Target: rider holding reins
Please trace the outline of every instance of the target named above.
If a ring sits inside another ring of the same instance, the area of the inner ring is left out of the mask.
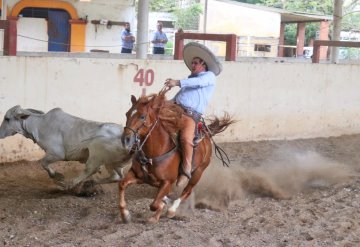
[[[191,42],[184,47],[183,54],[184,61],[191,72],[190,76],[186,79],[176,80],[170,78],[166,79],[165,86],[171,88],[175,86],[180,86],[180,91],[175,95],[174,99],[175,103],[180,105],[184,109],[183,124],[183,128],[180,132],[180,140],[182,147],[182,155],[183,159],[182,166],[182,173],[177,182],[178,187],[186,184],[191,177],[194,145],[193,141],[195,136],[195,128],[197,123],[205,111],[208,104],[214,92],[215,88],[216,76],[219,75],[222,70],[222,65],[210,50],[205,46],[195,42]]]

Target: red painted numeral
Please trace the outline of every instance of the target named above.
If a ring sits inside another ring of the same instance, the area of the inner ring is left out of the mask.
[[[138,71],[134,77],[134,81],[135,83],[139,83],[140,86],[143,86],[144,78],[144,71],[145,70],[142,69],[138,70]]]
[[[153,84],[154,80],[154,71],[152,69],[146,70],[144,73],[144,69],[139,69],[135,76],[134,77],[133,81],[136,83],[139,83],[139,86],[143,86],[145,83],[145,86],[151,86]]]
[[[145,85],[147,86],[151,86],[153,84],[154,80],[154,71],[151,69],[150,69],[146,71],[145,74]]]

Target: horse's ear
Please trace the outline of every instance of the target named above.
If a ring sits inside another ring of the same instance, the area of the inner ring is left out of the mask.
[[[133,105],[135,105],[137,101],[136,102],[136,97],[133,95],[131,95],[131,101]]]

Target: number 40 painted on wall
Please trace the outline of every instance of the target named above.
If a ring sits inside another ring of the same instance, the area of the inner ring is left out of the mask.
[[[136,83],[139,83],[139,86],[146,86],[144,87],[150,86],[153,84],[154,80],[154,71],[151,69],[147,69],[149,70],[144,71],[144,69],[139,69],[135,76],[134,77],[133,81]]]

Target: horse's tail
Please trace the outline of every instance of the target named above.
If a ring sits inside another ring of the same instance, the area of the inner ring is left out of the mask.
[[[216,157],[220,159],[223,165],[229,167],[230,161],[229,157],[226,153],[221,147],[216,144],[212,137],[213,136],[226,130],[228,126],[236,122],[226,111],[221,119],[215,116],[213,119],[208,119],[210,122],[210,124],[206,125],[210,138],[214,145],[215,153]]]
[[[212,119],[207,119],[211,122],[208,124],[207,123],[207,127],[210,133],[208,133],[212,136],[213,136],[226,130],[227,128],[227,127],[236,122],[227,112],[225,112],[223,117],[221,118],[216,117],[216,116]]]

